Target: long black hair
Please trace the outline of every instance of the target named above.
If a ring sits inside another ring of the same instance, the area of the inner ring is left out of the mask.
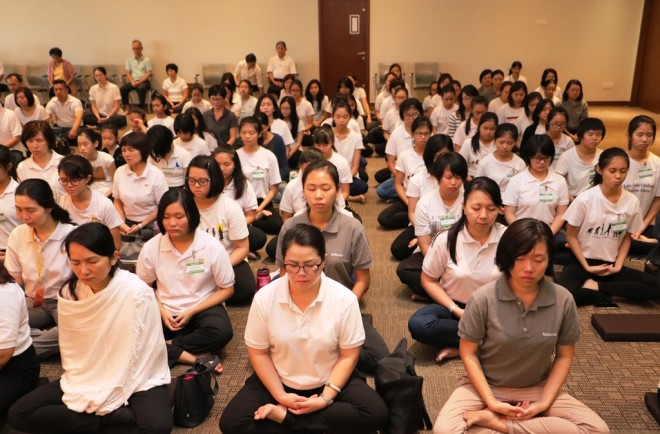
[[[46,209],[51,209],[50,215],[58,222],[61,223],[73,224],[68,212],[56,203],[52,189],[49,184],[44,180],[36,178],[30,178],[21,182],[16,189],[15,196],[26,196],[35,201],[40,206]]]
[[[485,123],[491,121],[495,123],[496,129],[498,125],[498,119],[497,115],[491,112],[486,112],[488,113],[483,114],[478,125],[477,131],[471,140],[471,146],[472,150],[475,154],[479,152],[480,148],[480,141],[481,137],[480,132],[480,127]]]
[[[280,102],[280,114],[281,112],[281,105],[285,103],[289,104],[290,108],[289,122],[291,123],[290,131],[293,139],[295,140],[297,139],[299,123],[300,121],[297,112],[296,107],[296,103],[294,98],[290,96],[285,96]]]
[[[476,177],[465,186],[464,199],[464,205],[467,201],[470,194],[475,191],[481,191],[488,195],[497,207],[502,207],[502,201],[500,189],[496,182],[487,177]],[[457,238],[460,232],[466,224],[467,220],[464,212],[457,222],[452,225],[448,232],[448,248],[452,261],[457,264],[456,252]]]
[[[602,171],[606,169],[614,158],[623,158],[629,167],[630,159],[628,155],[624,150],[619,148],[614,147],[605,150],[600,154],[598,164],[597,162],[597,167]],[[602,174],[596,171],[592,183],[595,187],[603,182]]]
[[[232,158],[234,165],[234,170],[232,174],[232,179],[234,183],[235,195],[235,200],[241,199],[244,193],[245,193],[247,180],[242,170],[240,159],[235,148],[227,145],[219,145],[213,152],[211,157],[215,159],[216,155],[223,153],[228,155]]]

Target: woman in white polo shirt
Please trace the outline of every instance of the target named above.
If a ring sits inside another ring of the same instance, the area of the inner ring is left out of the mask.
[[[32,178],[42,179],[48,182],[56,197],[62,194],[63,190],[57,180],[58,178],[57,167],[63,156],[54,151],[56,143],[56,137],[53,130],[47,121],[30,121],[23,128],[21,139],[22,144],[27,147],[32,155],[19,163],[16,170],[16,175],[19,182]]]
[[[57,204],[48,183],[40,179],[29,179],[20,183],[15,192],[16,213],[23,223],[12,231],[7,242],[5,265],[18,284],[24,287],[29,311],[29,324],[32,329],[44,330],[34,340],[35,349],[42,359],[58,353],[57,306],[57,292],[71,273],[68,261],[62,250],[62,242],[66,236],[74,227],[67,211]]]
[[[545,278],[553,275],[552,254],[554,242],[552,233],[547,225],[534,219],[526,218],[515,222],[504,232],[497,247],[495,261],[503,276],[479,288],[472,294],[459,324],[460,354],[468,377],[460,379],[457,387],[443,407],[434,425],[434,433],[482,432],[573,433],[610,433],[606,424],[595,412],[560,389],[568,376],[580,330],[576,306],[567,290]]]
[[[0,396],[0,420],[5,420],[9,408],[16,400],[36,387],[40,369],[40,364],[31,339],[24,290],[16,284],[13,277],[9,274],[4,265],[0,264],[0,312],[0,388],[2,392]]]
[[[228,253],[235,277],[234,295],[226,302],[231,305],[244,305],[250,302],[256,291],[256,282],[255,277],[247,261],[247,256],[249,252],[249,233],[243,211],[239,204],[235,201],[223,194],[224,182],[222,174],[218,165],[214,159],[208,156],[197,156],[191,162],[186,173],[186,188],[192,193],[201,217],[200,224],[200,229],[218,239]]]
[[[136,236],[147,239],[153,236],[153,223],[156,219],[158,204],[162,196],[168,189],[167,181],[163,172],[148,162],[149,151],[151,147],[148,137],[143,132],[134,132],[123,137],[120,143],[120,149],[127,164],[117,169],[113,182],[112,192],[115,208],[124,222],[120,227],[121,235]]]
[[[256,218],[253,225],[269,234],[278,234],[282,224],[282,219],[274,210],[272,201],[279,191],[279,186],[282,180],[280,176],[277,159],[274,153],[260,146],[260,139],[263,133],[261,124],[255,117],[248,117],[241,120],[239,127],[239,133],[244,146],[237,151],[244,176],[252,186],[255,192],[258,203]]]
[[[166,179],[169,188],[182,188],[185,184],[185,172],[193,156],[185,148],[174,143],[174,137],[170,129],[161,125],[156,125],[148,130],[146,134],[150,141],[151,145],[150,156],[148,162],[162,171]]]
[[[159,303],[167,347],[169,365],[173,367],[177,363],[194,364],[198,354],[219,351],[233,338],[232,326],[224,304],[233,294],[234,275],[228,254],[218,239],[200,229],[200,215],[190,190],[169,190],[159,202],[157,222],[161,232],[145,244],[139,255],[136,272],[141,279],[150,285],[156,282],[156,296]]]
[[[113,237],[115,247],[118,251],[121,246],[121,235],[119,227],[124,223],[115,209],[111,200],[89,186],[93,183],[92,174],[92,166],[86,159],[78,155],[72,155],[64,158],[58,166],[59,176],[59,182],[67,192],[59,198],[58,202],[69,214],[74,223],[80,225],[91,222],[100,222],[109,228]]]
[[[629,157],[621,148],[609,148],[600,154],[594,179],[594,186],[578,195],[564,214],[564,219],[567,223],[567,239],[574,256],[569,264],[563,270],[558,281],[572,293],[578,305],[594,304],[609,301],[612,296],[624,297],[637,300],[660,299],[660,287],[656,276],[623,266],[631,244],[631,234],[639,232],[643,226],[639,201],[633,194],[623,189],[622,185],[629,169]]]
[[[354,373],[361,347],[365,338],[357,297],[323,273],[327,258],[324,237],[320,230],[310,225],[299,224],[282,236],[281,251],[286,274],[260,290],[256,295],[250,310],[245,333],[245,339],[254,373],[228,405],[221,418],[219,426],[223,433],[296,432],[301,431],[359,433],[371,432],[382,428],[387,420],[387,408],[379,395]]]
[[[485,177],[477,177],[467,184],[464,195],[463,215],[450,229],[436,237],[429,248],[423,262],[421,282],[424,289],[434,303],[417,311],[409,320],[408,327],[413,338],[422,343],[434,345],[440,349],[436,356],[437,363],[453,357],[458,357],[458,323],[463,314],[469,296],[479,287],[499,277],[500,273],[494,263],[495,251],[500,238],[505,229],[503,225],[496,223],[497,216],[501,213],[502,204],[499,186],[492,180]]]
[[[114,158],[108,153],[100,151],[101,136],[94,130],[87,128],[82,128],[77,135],[78,150],[81,156],[88,160],[92,167],[92,171],[93,189],[108,197],[111,195],[113,178],[116,168]]]
[[[4,260],[8,238],[13,229],[20,225],[21,222],[16,213],[15,206],[15,193],[18,183],[12,178],[13,166],[9,149],[0,145],[0,262]]]

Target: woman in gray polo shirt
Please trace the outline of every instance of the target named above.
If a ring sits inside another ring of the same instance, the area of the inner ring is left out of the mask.
[[[569,372],[579,334],[579,320],[575,303],[569,291],[545,278],[552,275],[553,268],[551,260],[554,246],[554,238],[548,225],[535,219],[525,218],[512,223],[501,237],[496,253],[495,262],[504,276],[480,288],[471,296],[459,325],[460,354],[467,373],[442,409],[435,424],[434,434],[463,432],[467,428],[479,426],[501,432],[565,433],[571,432],[592,433],[610,433],[606,423],[594,412],[576,399],[560,390]]]

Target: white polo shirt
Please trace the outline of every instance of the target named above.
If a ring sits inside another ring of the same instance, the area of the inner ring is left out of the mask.
[[[168,76],[163,82],[162,88],[168,92],[168,96],[170,100],[175,103],[181,102],[183,98],[183,92],[188,86],[184,78],[178,76],[174,82]]]
[[[135,222],[142,222],[150,213],[156,209],[161,198],[168,190],[168,186],[165,176],[162,171],[147,162],[146,166],[141,176],[139,176],[126,165],[119,167],[115,173],[112,190],[113,197],[120,200],[123,204],[125,216],[128,219]]]
[[[24,291],[15,283],[10,282],[0,285],[0,299],[3,301],[0,304],[0,350],[15,348],[11,357],[15,357],[26,351],[32,343],[30,335],[30,329],[28,321],[28,312],[26,304]]]
[[[299,119],[303,120],[305,123],[308,117],[314,117],[314,110],[310,102],[303,98],[299,103],[297,103],[296,109]],[[362,104],[357,104],[359,108]]]
[[[162,159],[158,161],[154,160],[152,156],[149,155],[148,162],[162,171],[165,176],[168,187],[180,187],[185,185],[185,176],[186,170],[193,158],[187,150],[180,146],[173,144],[173,151],[168,160]]]
[[[280,379],[284,385],[298,390],[320,387],[327,381],[339,357],[339,350],[359,347],[364,343],[365,335],[357,298],[352,292],[323,274],[318,294],[314,301],[303,312],[292,301],[289,290],[289,281],[287,276],[280,278],[260,289],[255,296],[249,312],[245,333],[245,342],[248,347],[256,349],[268,349],[270,357]]]
[[[617,203],[610,202],[602,193],[600,186],[595,186],[579,194],[566,211],[563,218],[571,226],[579,227],[578,238],[584,257],[590,259],[597,259],[610,262],[616,262],[619,246],[623,241],[625,232],[634,233],[641,229],[643,225],[642,216],[640,212],[639,200],[630,192],[623,190]]]
[[[387,155],[392,155],[396,157],[405,150],[413,147],[414,140],[411,134],[408,133],[403,124],[395,128],[387,142],[385,151]]]
[[[183,107],[182,112],[185,113],[189,108],[194,107],[200,110],[201,113],[203,114],[207,111],[212,108],[212,106],[209,101],[202,99],[199,103],[195,103],[191,100],[185,103]]]
[[[256,210],[258,206],[258,203],[255,191],[250,182],[246,181],[243,192],[241,198],[236,199],[236,191],[233,177],[231,181],[224,189],[223,193],[226,197],[237,202],[243,211],[244,212],[249,211]]]
[[[577,147],[573,147],[562,153],[558,160],[554,171],[566,178],[569,193],[574,197],[590,187],[596,172],[595,167],[603,150],[596,149],[596,153],[593,159],[587,162],[583,161],[577,154]]]
[[[528,170],[524,170],[511,178],[505,191],[503,197],[503,204],[506,206],[511,206],[515,207],[515,211],[516,219],[527,218],[534,218],[544,222],[549,225],[553,222],[556,214],[557,207],[561,205],[568,205],[569,202],[568,191],[565,179],[551,170],[543,181],[536,179]]]
[[[123,222],[112,202],[109,198],[96,191],[92,190],[92,196],[86,209],[80,209],[75,206],[69,194],[65,194],[59,198],[58,202],[61,207],[68,211],[72,221],[78,225],[93,222],[99,222],[112,229],[120,226]]]
[[[404,176],[403,181],[403,188],[405,192],[408,186],[410,178],[423,168],[425,168],[423,157],[423,155],[418,154],[413,147],[400,153],[396,161],[395,168],[396,171],[403,173]]]
[[[478,152],[474,152],[470,137],[462,142],[460,153],[466,160],[468,167],[468,176],[476,177],[481,160],[496,150],[495,140],[486,146],[480,139],[479,144],[479,148]]]
[[[507,226],[495,223],[491,229],[488,240],[482,245],[471,236],[465,226],[458,234],[456,245],[456,256],[458,264],[451,260],[448,248],[447,239],[448,231],[443,232],[434,239],[424,259],[422,269],[424,273],[437,280],[452,300],[465,303],[473,292],[485,284],[498,278],[501,274],[495,263],[495,255],[498,243]]]
[[[83,107],[81,102],[78,98],[68,95],[64,103],[60,102],[57,97],[53,97],[46,106],[46,111],[50,117],[50,115],[55,114],[56,120],[58,126],[68,128],[72,127],[75,121],[76,113],[83,113]]]
[[[419,236],[430,235],[432,240],[438,233],[448,230],[461,216],[463,212],[462,206],[463,202],[463,195],[459,194],[455,201],[449,206],[445,204],[440,195],[439,189],[437,186],[434,190],[427,193],[423,196],[419,200],[415,209],[415,219],[414,224],[415,232],[415,236]]]
[[[244,101],[240,98],[238,100],[232,107],[231,111],[235,114],[237,118],[241,119],[252,116],[254,115],[256,108],[257,98],[249,94],[248,100]]]
[[[35,105],[36,109],[30,116],[26,116],[21,109],[18,107],[14,109],[14,113],[17,115],[19,120],[22,125],[24,125],[28,122],[36,120],[48,120],[49,116],[44,107],[40,105]],[[22,144],[19,145],[23,146]]]
[[[111,190],[113,178],[112,168],[114,167],[114,158],[106,152],[99,151],[97,153],[97,157],[95,161],[88,160],[92,166],[93,170],[92,177],[94,181],[90,187],[94,190],[104,194]]]
[[[64,189],[59,182],[59,178],[58,165],[64,157],[56,152],[51,151],[51,159],[43,169],[35,163],[32,156],[19,163],[17,169],[17,178],[19,182],[33,178],[45,180],[50,186],[54,194],[56,199],[65,193]]]
[[[57,227],[44,244],[34,236],[34,230],[25,224],[16,227],[11,233],[8,240],[5,261],[5,268],[14,276],[19,276],[23,279],[26,295],[34,299],[37,288],[44,288],[44,297],[50,299],[56,299],[58,291],[64,283],[72,274],[68,258],[62,244],[66,236],[76,227],[70,224],[58,223]]]
[[[8,237],[12,230],[22,223],[20,219],[17,216],[15,209],[15,193],[18,183],[14,180],[12,178],[2,194],[0,194],[0,250],[6,250]]]
[[[508,161],[501,161],[496,158],[494,152],[486,155],[479,161],[475,176],[485,176],[495,181],[498,185],[502,194],[505,192],[509,182],[512,177],[526,169],[526,165],[522,159],[515,154],[512,154],[512,159]]]
[[[304,195],[302,181],[302,176],[299,176],[288,182],[282,196],[279,206],[280,211],[288,212],[295,215],[307,208],[307,203]],[[337,194],[335,202],[335,207],[339,209],[345,209],[345,200],[341,194]]]
[[[18,107],[15,102],[15,98],[13,93],[9,93],[5,98],[4,103],[4,108],[11,111],[16,111],[14,110]],[[38,95],[34,94],[33,94],[35,101],[35,105],[41,105]]]
[[[4,144],[15,137],[20,137],[22,133],[22,125],[20,120],[16,113],[12,110],[0,107],[0,144]],[[23,148],[23,153],[25,148],[20,141],[10,149],[19,149]]]
[[[353,177],[351,173],[349,164],[343,156],[338,153],[333,151],[332,156],[327,160],[336,166],[339,176],[340,184],[351,184],[353,181]]]
[[[622,187],[636,196],[640,202],[640,210],[642,217],[646,216],[655,197],[660,196],[660,157],[656,156],[655,154],[651,153],[647,163],[642,163],[630,158],[630,166]]]
[[[280,119],[274,119],[270,127],[271,132],[280,136],[286,146],[289,146],[295,142],[292,137],[290,128],[284,120]]]
[[[278,80],[282,80],[286,75],[291,74],[297,74],[295,62],[290,56],[286,55],[282,58],[276,55],[269,59],[267,67],[267,72],[271,72],[274,78]]]
[[[436,131],[437,134],[447,134],[449,125],[449,119],[453,113],[457,112],[458,106],[454,105],[449,111],[441,104],[435,108],[431,114],[430,119],[431,122]]]
[[[153,126],[160,125],[167,127],[171,131],[174,136],[176,136],[176,133],[174,129],[174,120],[171,116],[166,116],[162,118],[155,117],[148,121],[147,124],[148,128],[152,128]]]
[[[362,135],[350,129],[348,136],[341,140],[335,135],[334,145],[337,152],[344,157],[349,164],[349,167],[353,160],[355,152],[364,149],[364,145],[362,139]]]
[[[234,274],[227,252],[217,239],[198,228],[195,232],[193,242],[184,253],[179,253],[172,244],[168,235],[159,234],[147,241],[141,251],[138,259],[136,273],[143,281],[150,285],[156,280],[157,284],[156,295],[163,306],[171,315],[178,315],[205,300],[220,288],[229,288],[234,286]]]
[[[211,150],[209,149],[207,144],[205,140],[196,135],[193,135],[191,141],[185,142],[178,137],[173,140],[173,145],[181,148],[186,151],[190,155],[191,159],[199,155],[203,155],[207,156],[211,154]]]
[[[231,255],[235,249],[234,242],[247,238],[249,234],[244,214],[238,203],[221,194],[211,207],[204,209],[199,209],[200,215],[200,223],[199,228],[219,240],[224,247],[228,255]]]
[[[382,125],[382,129],[386,131],[393,132],[395,128],[399,127],[399,126],[403,125],[403,120],[401,119],[399,109],[395,107],[391,107],[388,111],[384,112],[383,120]]]
[[[419,169],[409,180],[407,189],[406,190],[406,196],[412,198],[419,198],[428,192],[438,188],[438,180],[430,174],[425,166]]]
[[[104,87],[99,84],[96,84],[91,87],[89,91],[89,96],[90,102],[95,102],[99,113],[107,116],[112,110],[116,101],[121,101],[120,91],[118,86],[108,81]],[[120,105],[120,107],[116,114],[121,116],[125,114]]]
[[[243,147],[236,151],[241,162],[242,170],[247,180],[252,184],[257,198],[263,199],[267,196],[271,185],[278,185],[282,182],[276,156],[269,150],[259,147],[257,151],[253,154],[248,154]]]
[[[251,84],[261,88],[263,87],[263,81],[262,72],[260,67],[257,63],[251,70],[245,60],[240,60],[235,69],[234,74],[237,77],[238,81],[245,80],[245,79],[249,80]]]

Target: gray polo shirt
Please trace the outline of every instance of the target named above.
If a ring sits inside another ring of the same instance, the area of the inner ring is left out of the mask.
[[[326,244],[326,263],[324,271],[327,276],[350,289],[354,287],[353,275],[355,270],[362,270],[370,268],[372,261],[372,257],[363,226],[358,220],[343,213],[335,210],[333,216],[330,221],[322,231]],[[296,224],[307,224],[312,225],[307,212],[302,212],[286,221],[279,232],[276,256],[276,262],[278,266],[283,267],[284,263],[281,253],[281,245],[284,234]]]
[[[482,369],[489,384],[495,386],[521,388],[534,386],[546,380],[553,362],[555,345],[574,345],[579,339],[579,320],[575,303],[571,294],[563,287],[544,279],[539,283],[540,289],[536,301],[526,310],[523,303],[513,293],[505,276],[476,290],[468,301],[466,309],[459,323],[459,336],[466,340],[480,344],[478,354]]]

